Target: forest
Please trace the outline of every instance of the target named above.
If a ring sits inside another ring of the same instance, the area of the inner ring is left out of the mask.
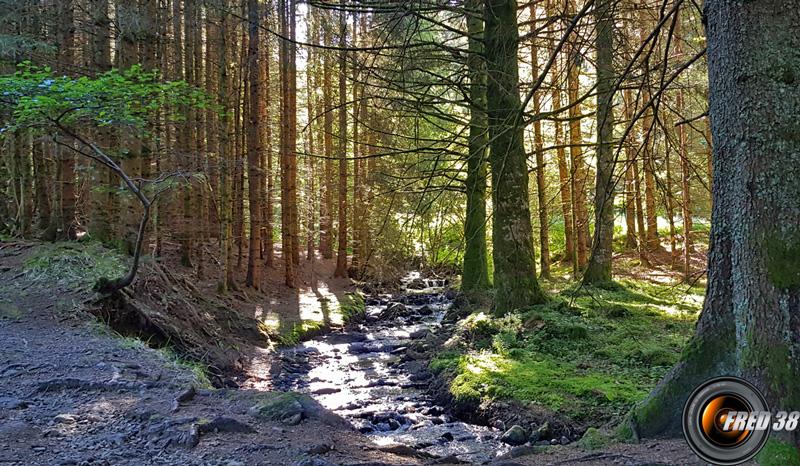
[[[800,464],[797,423],[736,430],[736,442],[722,425],[733,410],[770,411],[775,419],[800,410],[800,4],[792,0],[388,0],[0,0],[0,406],[0,464],[390,465],[401,464]],[[742,385],[716,395],[714,382]],[[740,400],[719,409],[712,397]]]

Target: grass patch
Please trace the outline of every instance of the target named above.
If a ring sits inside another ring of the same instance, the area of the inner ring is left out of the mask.
[[[672,289],[643,282],[628,280],[595,287],[565,286],[547,303],[496,319],[485,312],[475,312],[459,322],[456,337],[459,343],[433,359],[429,368],[435,372],[449,372],[451,376],[450,392],[457,400],[473,402],[496,399],[514,399],[561,413],[577,421],[603,422],[624,414],[634,403],[643,399],[668,369],[678,361],[681,349],[694,331],[694,324],[702,302],[701,290]]]
[[[24,272],[29,279],[40,284],[55,285],[70,289],[90,289],[101,278],[114,279],[124,274],[127,269],[126,260],[119,252],[109,249],[97,242],[84,242],[76,243],[61,242],[42,244],[24,261]]]

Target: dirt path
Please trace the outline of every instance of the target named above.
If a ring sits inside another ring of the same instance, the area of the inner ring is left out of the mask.
[[[163,354],[133,340],[116,337],[80,309],[83,297],[67,290],[42,287],[27,280],[20,271],[25,249],[5,250],[0,259],[1,302],[0,307],[0,465],[250,465],[331,464],[410,464],[409,458],[380,451],[361,435],[337,422],[337,418],[311,405],[303,410],[301,423],[294,425],[266,420],[248,411],[264,399],[258,391],[198,389],[193,396],[188,387],[200,385],[194,373]]]

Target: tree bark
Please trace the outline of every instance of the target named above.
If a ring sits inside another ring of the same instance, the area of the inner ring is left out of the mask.
[[[751,382],[762,391],[771,407],[787,411],[800,409],[800,386],[796,382],[800,376],[800,313],[800,210],[797,203],[800,198],[800,140],[796,137],[800,105],[800,89],[797,85],[797,73],[800,63],[796,52],[800,47],[796,26],[800,21],[800,9],[784,9],[785,3],[777,0],[750,2],[727,0],[708,0],[706,4],[707,26],[710,114],[715,145],[713,163],[714,174],[711,242],[708,263],[708,292],[695,335],[685,349],[679,362],[646,400],[634,409],[633,420],[641,435],[679,434],[682,407],[689,393],[701,382],[715,375],[738,374]],[[788,439],[798,445],[796,437]]]
[[[257,0],[247,0],[248,14],[248,65],[249,97],[247,139],[248,183],[250,225],[248,263],[246,285],[256,289],[260,289],[261,275],[261,217],[262,211],[260,194],[262,182],[261,173],[261,159],[263,150],[260,117],[263,112],[261,108],[264,104],[261,96],[259,42],[259,20],[260,14]]]
[[[462,273],[462,290],[469,291],[484,289],[490,286],[489,280],[486,244],[486,190],[487,186],[486,171],[486,152],[488,144],[486,85],[486,67],[483,57],[484,50],[483,41],[484,24],[482,4],[481,0],[468,0],[465,4],[468,33],[468,54],[467,63],[470,80],[469,88],[470,110],[467,173],[465,184],[466,194],[466,214],[464,226],[464,234],[465,244]]]
[[[339,161],[338,170],[338,229],[337,233],[338,237],[337,259],[334,277],[347,277],[347,243],[348,239],[347,210],[347,145],[346,82],[347,66],[345,46],[346,42],[347,26],[345,12],[341,10],[339,21],[339,102],[338,117],[339,121],[338,146],[338,157]]]
[[[540,251],[540,273],[542,278],[550,278],[549,218],[546,196],[544,145],[541,120],[537,118],[533,123],[534,135],[534,149],[536,165],[536,177]],[[539,77],[538,49],[535,36],[531,42],[531,74],[534,79]],[[532,97],[534,115],[539,116],[541,112],[541,92],[537,90]],[[531,3],[529,7],[531,24],[530,29],[535,35],[536,27],[536,3]]]
[[[599,0],[595,7],[597,22],[596,50],[597,54],[597,153],[596,188],[595,193],[595,229],[591,255],[582,282],[586,284],[591,284],[612,281],[612,270],[615,184],[614,179],[615,164],[613,146],[613,128],[614,124],[613,103],[614,91],[612,87],[614,83],[613,56],[613,28],[614,20],[612,0]]]
[[[518,31],[516,17],[517,5],[515,0],[485,0],[485,40],[488,77],[487,90],[491,174],[492,178],[492,199],[494,208],[493,231],[493,260],[494,264],[495,312],[501,315],[516,309],[544,302],[545,297],[537,281],[535,263],[528,191],[528,173],[523,138],[522,110],[519,95],[518,62]]]

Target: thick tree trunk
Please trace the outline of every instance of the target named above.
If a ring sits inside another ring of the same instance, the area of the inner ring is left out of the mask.
[[[649,398],[635,408],[633,418],[642,436],[680,433],[680,414],[687,396],[700,382],[714,375],[739,374],[762,390],[772,408],[788,411],[800,409],[800,343],[800,210],[797,203],[800,198],[800,141],[797,137],[797,122],[800,117],[800,88],[796,85],[800,60],[795,52],[800,48],[796,27],[800,22],[800,10],[784,8],[785,2],[774,0],[747,2],[728,0],[708,0],[706,4],[711,121],[714,140],[714,185],[708,292],[696,333],[683,353],[681,361],[656,388]]]
[[[332,101],[333,97],[332,82],[332,60],[329,51],[323,51],[323,109],[324,113],[323,122],[323,142],[324,158],[323,179],[320,185],[322,190],[322,199],[320,203],[320,244],[319,249],[323,258],[330,260],[333,256],[333,195],[334,191],[333,172],[333,110]],[[326,12],[324,19],[324,44],[331,44],[330,26],[327,20],[328,16]]]
[[[614,118],[613,109],[613,101],[614,91],[612,87],[614,81],[613,58],[613,6],[611,0],[601,0],[596,4],[595,11],[597,19],[597,36],[596,40],[597,60],[597,162],[595,198],[595,230],[591,256],[582,281],[587,284],[606,282],[612,280],[612,246],[614,226],[614,211],[615,183],[613,178],[615,169],[614,152],[612,147]]]
[[[484,289],[489,287],[489,283],[486,240],[486,152],[488,145],[488,125],[486,113],[487,104],[486,95],[486,67],[483,56],[484,51],[483,42],[484,25],[482,4],[481,0],[469,0],[465,5],[468,33],[468,53],[467,63],[470,79],[469,95],[470,99],[470,113],[466,187],[466,214],[464,228],[465,245],[462,276],[462,290],[469,291]]]
[[[492,186],[492,199],[494,208],[493,229],[493,247],[495,302],[495,312],[501,315],[516,309],[546,301],[537,281],[535,263],[528,191],[528,174],[523,138],[522,110],[519,95],[518,66],[518,33],[516,17],[517,5],[515,0],[485,0],[485,40],[488,76],[487,90]]]

